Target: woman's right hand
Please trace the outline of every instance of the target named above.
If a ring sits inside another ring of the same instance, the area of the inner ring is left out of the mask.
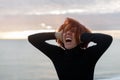
[[[62,37],[63,31],[62,29],[60,32],[55,32],[55,36],[57,40],[58,39],[62,41],[64,39]]]

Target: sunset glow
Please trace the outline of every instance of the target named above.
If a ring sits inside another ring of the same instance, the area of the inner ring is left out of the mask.
[[[48,32],[48,30],[31,30],[27,31],[21,31],[7,32],[1,32],[0,35],[0,39],[25,39],[29,36],[28,35],[41,32]],[[55,31],[53,30],[49,30],[49,32]]]
[[[56,30],[30,30],[28,31],[22,31],[8,32],[1,32],[0,35],[0,39],[27,39],[28,35],[35,34],[33,33],[47,32],[52,32]],[[120,30],[105,30],[101,31],[94,31],[92,32],[99,33],[105,33],[111,35],[115,38],[116,38],[120,39]]]

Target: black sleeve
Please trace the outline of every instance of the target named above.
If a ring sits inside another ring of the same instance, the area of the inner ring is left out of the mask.
[[[61,48],[55,45],[50,44],[46,42],[46,40],[50,40],[55,39],[55,32],[47,32],[45,33],[39,33],[28,36],[28,41],[34,46],[41,51],[50,58],[54,58],[56,56],[56,52],[60,50]]]
[[[91,41],[97,44],[91,47],[89,47],[86,49],[86,53],[88,53],[88,54],[91,58],[92,60],[97,61],[106,50],[107,50],[111,43],[113,39],[112,36],[106,34],[96,33],[86,33],[81,36],[81,41],[84,42],[91,42]]]

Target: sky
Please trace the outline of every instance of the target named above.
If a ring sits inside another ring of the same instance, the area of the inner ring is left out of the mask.
[[[66,17],[71,17],[76,19],[85,25],[94,30],[118,30],[120,29],[119,25],[120,27],[120,0],[68,0],[70,1],[66,0],[0,0],[0,32],[3,36],[3,32],[5,34],[9,32],[17,32],[22,31],[27,32],[25,31],[40,30],[54,30],[60,26],[63,22]]]
[[[50,14],[60,14],[69,13],[73,13],[73,11],[80,13],[80,12],[97,13],[109,13],[120,12],[120,0],[70,0],[68,1],[64,0],[58,1],[60,0],[0,0],[0,13],[1,11],[0,15],[21,15],[25,14],[27,15],[31,15],[36,14],[34,15]]]

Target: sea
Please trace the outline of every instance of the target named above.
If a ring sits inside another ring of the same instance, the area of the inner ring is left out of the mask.
[[[120,26],[119,28],[120,22],[120,8],[119,10],[120,4],[120,0],[68,0],[70,1],[64,0],[14,0],[1,0],[0,3],[1,4],[0,9],[0,20],[2,25],[0,27],[1,32],[9,30],[9,31],[16,30],[26,30],[31,29],[29,30],[38,29],[51,29],[50,25],[51,26],[56,28],[59,24],[63,23],[63,18],[69,17],[73,17],[78,20],[79,20],[83,23],[85,23],[87,27],[88,26],[93,29],[102,30],[120,30]],[[27,39],[0,39],[0,80],[58,80],[58,77],[56,72],[54,66],[49,58],[47,57],[41,52],[29,43]],[[111,45],[104,54],[99,60],[96,65],[95,70],[94,76],[94,80],[120,80],[120,46],[120,39],[116,38],[114,38],[112,43]],[[56,44],[54,40],[50,43]]]
[[[58,80],[58,77],[55,70],[53,65],[50,59],[47,57],[41,52],[30,44],[27,39],[17,40],[6,40],[2,39],[1,41],[0,39],[0,80]],[[120,80],[120,56],[119,51],[120,53],[120,46],[119,48],[120,43],[120,39],[113,39],[113,41],[111,45],[99,60],[96,65],[95,70],[94,76],[94,80]],[[55,41],[51,41],[52,44],[56,44]]]

